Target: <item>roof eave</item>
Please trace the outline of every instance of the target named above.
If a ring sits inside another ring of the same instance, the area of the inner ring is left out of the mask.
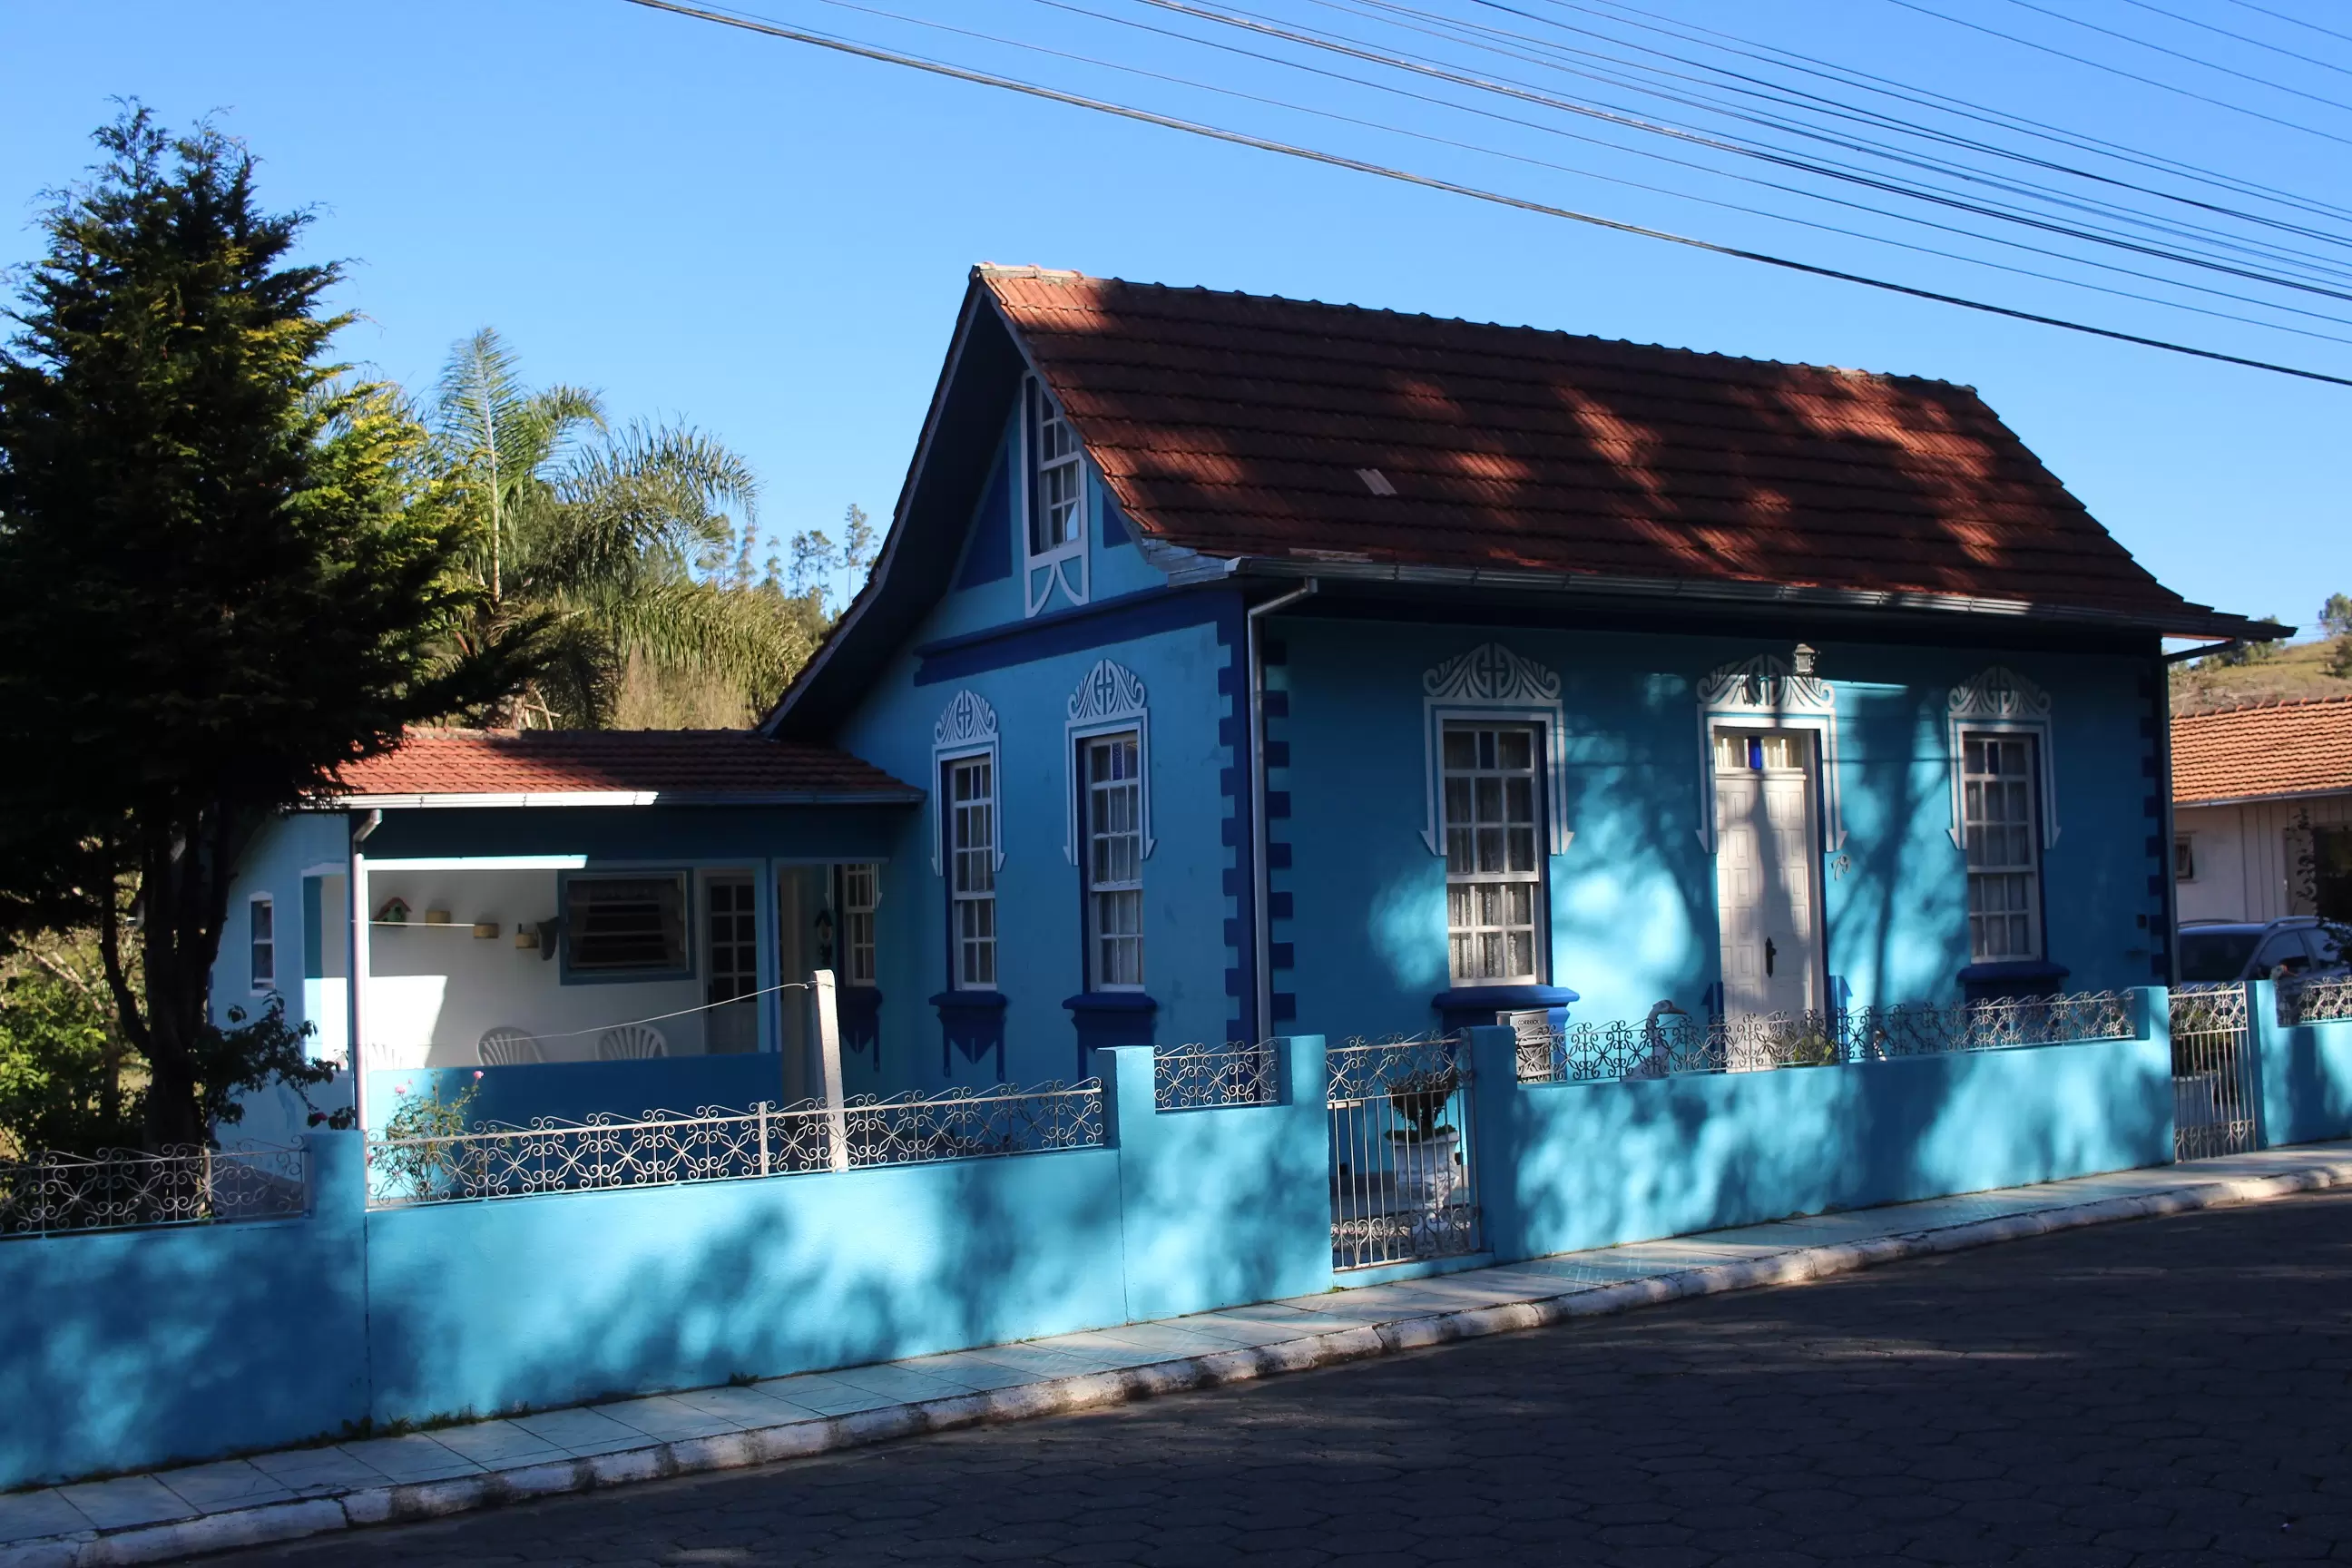
[[[2210,798],[2183,798],[2176,795],[2172,803],[2176,809],[2222,807],[2313,800],[2352,794],[2352,781],[2313,789],[2249,794]]]
[[[1467,588],[1504,588],[1523,592],[1550,592],[1596,597],[1664,598],[1749,605],[1783,604],[1901,613],[1915,612],[2049,621],[2175,636],[2263,638],[2288,629],[2218,613],[2161,616],[1910,590],[1869,590],[1780,584],[1620,576],[1517,568],[1429,566],[1349,559],[1332,552],[1318,557],[1196,557],[1187,574],[1194,580],[1234,574]]]
[[[324,810],[580,807],[912,805],[926,799],[919,788],[902,786],[856,790],[721,791],[706,790],[358,793],[314,797],[299,809]]]

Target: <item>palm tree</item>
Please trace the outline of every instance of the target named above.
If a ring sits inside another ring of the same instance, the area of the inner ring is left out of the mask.
[[[752,592],[728,566],[749,552],[758,483],[741,457],[690,428],[638,423],[614,431],[595,394],[565,384],[529,390],[496,331],[487,327],[452,350],[429,418],[440,460],[478,536],[472,566],[487,593],[486,607],[459,640],[487,638],[523,619],[542,619],[549,664],[507,715],[520,726],[594,726],[609,722],[631,671],[725,689],[739,714],[773,695],[810,652],[815,629],[780,595]]]

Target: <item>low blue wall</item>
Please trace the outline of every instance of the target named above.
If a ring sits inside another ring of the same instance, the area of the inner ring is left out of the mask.
[[[2249,1016],[2260,1058],[2263,1089],[2263,1143],[2274,1146],[2352,1137],[2352,1019],[2282,1027],[2278,1023],[2276,984],[2267,980],[2250,984]]]
[[[0,1241],[0,1488],[148,1468],[334,1434],[366,1415],[359,1139],[348,1133],[310,1137],[311,1217]]]
[[[752,1053],[602,1062],[541,1063],[488,1068],[375,1068],[368,1072],[368,1119],[371,1128],[381,1128],[405,1098],[436,1094],[446,1104],[478,1083],[478,1091],[468,1110],[469,1121],[525,1124],[538,1116],[580,1121],[598,1112],[628,1119],[656,1108],[688,1115],[703,1105],[746,1110],[760,1100],[783,1103],[781,1056]]]
[[[2168,1030],[2141,992],[2141,1038],[1750,1073],[1695,1074],[1643,1082],[1517,1083],[1510,1031],[1474,1029],[1479,1172],[1489,1248],[1501,1258],[1524,1258],[1836,1209],[1862,1207],[2170,1162],[2173,1138]]]

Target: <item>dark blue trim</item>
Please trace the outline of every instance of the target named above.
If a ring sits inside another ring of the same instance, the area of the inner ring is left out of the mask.
[[[918,686],[958,679],[1050,657],[1209,622],[1219,617],[1233,596],[1228,589],[1177,589],[1154,587],[920,645],[912,649],[919,661],[913,680]]]
[[[1580,999],[1580,994],[1567,987],[1541,984],[1460,987],[1439,993],[1432,998],[1432,1007],[1439,1013],[1443,1027],[1449,1032],[1461,1027],[1494,1024],[1495,1015],[1502,1011],[1544,1009],[1558,1014],[1555,1023],[1565,1016],[1565,1009]]]
[[[1001,992],[974,990],[949,991],[934,994],[929,999],[940,1016],[943,1036],[942,1072],[953,1077],[951,1049],[961,1048],[968,1060],[975,1062],[992,1050],[995,1054],[997,1081],[1004,1079],[1004,1016],[1008,1000]]]
[[[2056,994],[2071,972],[2064,966],[2044,959],[1979,963],[1965,966],[1957,973],[1967,1001],[2046,997]]]
[[[1140,992],[1089,992],[1065,998],[1063,1005],[1070,1011],[1076,1036],[1078,1078],[1091,1074],[1092,1052],[1099,1048],[1152,1045],[1157,1001]]]
[[[962,569],[954,585],[960,591],[1007,579],[1013,574],[1012,548],[1013,520],[1011,492],[1010,465],[1001,456],[995,464],[974,518]]]
[[[874,1048],[874,1067],[881,1067],[879,1016],[884,996],[877,987],[859,984],[840,986],[835,991],[837,1017],[845,1047],[862,1053],[869,1045]]]

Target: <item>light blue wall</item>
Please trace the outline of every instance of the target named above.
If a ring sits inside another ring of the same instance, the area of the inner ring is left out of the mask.
[[[1495,1028],[1472,1032],[1477,1068],[1475,1135],[1489,1246],[1502,1258],[1532,1257],[1844,1208],[1854,1208],[2169,1163],[2173,1136],[2168,1035],[2159,990],[2136,1039],[1750,1073],[1684,1075],[1646,1082],[1517,1083],[1511,1033]]]
[[[2263,1142],[2266,1147],[2352,1137],[2352,1020],[2336,1020],[2284,1027],[2277,1022],[2277,985],[2267,980],[2249,984],[2249,1016],[2259,1057],[2263,1088]]]
[[[1295,915],[1274,933],[1295,947],[1297,969],[1276,984],[1297,996],[1297,1014],[1339,1037],[1427,1027],[1431,996],[1447,988],[1443,862],[1424,847],[1423,674],[1491,639],[1560,676],[1565,730],[1568,849],[1549,861],[1553,982],[1580,992],[1577,1017],[1640,1018],[1661,998],[1699,1014],[1718,975],[1713,859],[1701,841],[1702,755],[1695,687],[1716,666],[1787,647],[1741,639],[1286,619],[1277,631],[1288,658],[1274,677],[1288,711],[1273,728],[1288,755],[1271,781],[1293,814],[1273,826],[1293,857],[1274,885],[1292,897]],[[2060,838],[2044,858],[2049,957],[2069,969],[2069,991],[2146,984],[2163,918],[2147,806],[2153,740],[2142,732],[2144,661],[2110,656],[2008,653],[1822,643],[1819,668],[1837,694],[1843,847],[1822,858],[1828,971],[1857,1002],[1943,1001],[1958,995],[1958,971],[1969,963],[1963,856],[1948,837],[1948,692],[1993,662],[2009,665],[2051,692]]]
[[[355,1135],[331,1134],[309,1139],[313,1198],[310,1218],[0,1241],[0,1488],[202,1459],[337,1434],[367,1415],[360,1155]]]
[[[368,1104],[370,1123],[380,1127],[406,1099],[437,1098],[446,1105],[474,1088],[477,1092],[467,1111],[469,1123],[504,1122],[522,1126],[537,1116],[578,1121],[600,1113],[628,1120],[651,1110],[691,1116],[701,1106],[744,1111],[763,1100],[774,1106],[791,1102],[782,1059],[776,1052],[611,1061],[541,1063],[477,1068],[378,1068],[368,1073]]]

